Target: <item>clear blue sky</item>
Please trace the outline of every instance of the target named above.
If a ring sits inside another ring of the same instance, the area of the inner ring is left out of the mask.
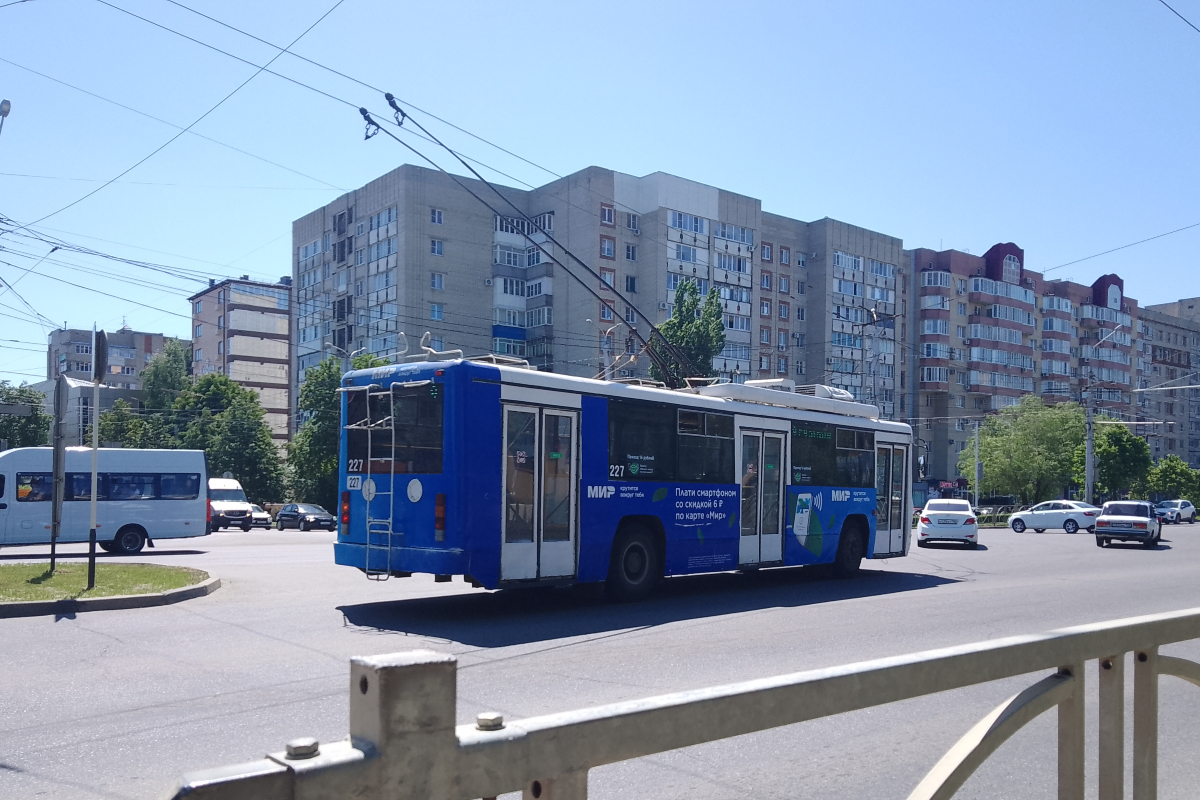
[[[1025,248],[1028,268],[1042,270],[1197,222],[1200,36],[1156,0],[979,3],[947,0],[739,3],[389,2],[345,0],[293,48],[296,52],[372,84],[561,174],[596,164],[637,175],[661,170],[763,199],[763,209],[807,220],[829,216],[902,238],[906,247],[958,248],[979,254],[995,242],[1013,241]],[[243,273],[270,280],[290,272],[290,221],[356,186],[414,157],[383,136],[366,141],[355,109],[263,72],[192,130],[221,144],[186,133],[124,178],[33,228],[97,250],[221,278]],[[0,0],[0,57],[179,126],[191,124],[256,70],[94,0]],[[26,224],[73,202],[166,143],[178,130],[0,61],[0,94],[13,104],[0,136],[0,214]],[[188,335],[187,295],[202,287],[198,282],[61,251],[26,273],[50,246],[19,236],[0,236],[0,276],[57,325],[121,327]],[[1200,227],[1049,273],[1087,283],[1110,271],[1125,277],[1127,294],[1145,304],[1200,294]],[[287,45],[336,1],[249,2],[183,0],[184,4],[276,44]],[[36,381],[45,375],[44,333],[11,291],[0,304],[0,379]],[[117,6],[262,65],[278,52],[163,0],[109,0]],[[270,68],[359,105],[382,111],[385,101],[369,90],[283,54]],[[421,116],[461,151],[533,185],[553,176]],[[1175,9],[1200,26],[1200,0],[1172,0]],[[63,279],[116,297],[68,286]]]

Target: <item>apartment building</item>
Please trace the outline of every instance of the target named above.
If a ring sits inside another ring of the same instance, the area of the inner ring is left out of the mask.
[[[117,331],[107,332],[108,352],[108,374],[103,384],[116,389],[139,391],[142,387],[140,375],[153,356],[162,350],[166,338],[163,334],[135,331],[126,325]],[[73,379],[90,382],[92,378],[92,360],[91,353],[92,331],[81,329],[59,329],[48,334],[47,361],[47,380],[52,381],[61,373]]]
[[[975,424],[987,414],[1018,403],[1023,395],[1038,393],[1048,401],[1088,401],[1098,410],[1131,421],[1132,389],[1137,375],[1133,357],[1137,302],[1123,294],[1123,282],[1117,275],[1105,275],[1090,285],[1051,279],[1024,267],[1024,251],[1011,242],[993,246],[982,257],[954,250],[937,252],[919,248],[909,252],[916,309],[911,316],[912,341],[916,344],[914,378],[910,391],[921,461],[917,472],[924,475],[930,493],[962,495],[967,483],[957,469],[959,453],[972,445]]]
[[[217,372],[223,373],[236,383],[255,392],[265,412],[265,419],[277,445],[283,446],[289,438],[290,384],[291,358],[289,336],[292,278],[286,275],[276,284],[254,281],[245,274],[239,278],[220,281],[210,280],[208,288],[190,297],[192,313],[192,372],[197,376]]]
[[[695,280],[702,295],[719,292],[728,340],[712,367],[728,380],[791,377],[799,383],[833,382],[866,401],[878,396],[887,415],[894,412],[896,337],[900,309],[902,241],[827,218],[809,223],[764,212],[758,199],[663,173],[637,177],[593,166],[530,191],[497,186],[503,200],[477,180],[457,179],[496,208],[486,208],[449,175],[406,164],[294,222],[293,398],[306,369],[332,352],[364,351],[392,359],[414,351],[426,331],[431,349],[523,357],[539,368],[589,377],[603,373],[618,378],[649,378],[649,360],[642,349],[648,321],[658,325],[671,317],[680,281]]]
[[[1134,392],[1133,415],[1139,424],[1131,428],[1149,443],[1154,459],[1176,454],[1194,468],[1200,468],[1200,389],[1190,388],[1200,382],[1195,374],[1200,368],[1200,316],[1184,317],[1160,309],[1191,311],[1187,308],[1177,309],[1195,301],[1184,300],[1171,303],[1143,307],[1139,313],[1136,355],[1138,369],[1136,381],[1138,389],[1154,389]]]

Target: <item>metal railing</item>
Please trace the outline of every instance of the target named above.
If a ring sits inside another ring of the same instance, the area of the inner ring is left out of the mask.
[[[909,795],[909,800],[950,798],[997,747],[1028,722],[1052,708],[1058,708],[1058,797],[1062,800],[1083,800],[1085,768],[1084,663],[1095,660],[1099,692],[1099,800],[1120,800],[1124,791],[1124,710],[1126,655],[1133,654],[1132,786],[1134,800],[1155,800],[1157,793],[1159,675],[1174,675],[1200,687],[1200,663],[1159,654],[1159,646],[1200,638],[1200,608],[1082,626],[732,684],[507,722],[495,714],[481,714],[475,725],[456,725],[456,659],[427,650],[350,660],[350,733],[346,740],[326,744],[300,739],[260,760],[186,775],[170,798],[285,800],[356,797],[467,800],[521,790],[525,799],[578,800],[587,796],[588,770],[603,765],[903,700],[1046,670],[1047,674],[988,714],[952,747]]]

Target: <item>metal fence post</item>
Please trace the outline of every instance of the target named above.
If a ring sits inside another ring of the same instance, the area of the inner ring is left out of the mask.
[[[350,740],[355,747],[375,754],[370,763],[375,773],[371,792],[357,796],[402,800],[451,796],[456,774],[456,658],[426,650],[351,659]]]
[[[1085,674],[1082,662],[1061,667],[1059,672],[1070,674],[1074,679],[1072,693],[1060,703],[1058,709],[1058,800],[1084,800],[1085,752],[1085,717],[1084,700]]]
[[[1098,660],[1099,697],[1099,761],[1098,766],[1099,800],[1124,800],[1124,677],[1125,653],[1121,653]]]
[[[1157,800],[1158,713],[1159,709],[1158,688],[1158,646],[1136,652],[1134,666],[1133,776],[1133,800]]]
[[[582,771],[552,778],[532,781],[522,792],[522,800],[587,800],[587,771]]]

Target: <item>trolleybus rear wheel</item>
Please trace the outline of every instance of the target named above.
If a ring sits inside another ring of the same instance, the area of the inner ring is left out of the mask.
[[[619,532],[614,543],[610,563],[607,585],[610,596],[619,601],[639,600],[649,595],[657,584],[663,573],[662,559],[653,537],[642,527],[633,527]]]

